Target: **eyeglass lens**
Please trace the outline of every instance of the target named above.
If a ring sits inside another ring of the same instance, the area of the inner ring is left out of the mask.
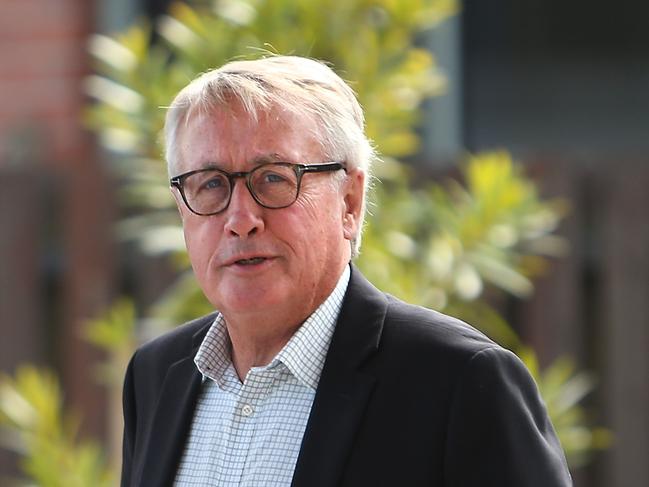
[[[271,208],[279,208],[287,206],[294,202],[297,197],[298,187],[298,177],[295,171],[290,165],[274,164],[258,166],[248,175],[249,187],[253,196],[261,205]],[[230,181],[226,175],[217,170],[196,172],[185,179],[183,186],[185,197],[190,208],[197,213],[206,214],[219,212],[225,208],[228,204],[232,190]]]

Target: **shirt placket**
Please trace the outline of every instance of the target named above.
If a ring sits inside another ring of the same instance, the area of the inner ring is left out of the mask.
[[[259,418],[263,413],[263,402],[268,395],[273,381],[271,371],[253,368],[249,372],[239,392],[234,408],[233,414],[232,429],[230,433],[230,440],[227,444],[228,452],[227,458],[232,459],[230,466],[233,477],[229,479],[228,485],[235,485],[244,486],[248,485],[246,479],[254,463],[249,459],[255,455],[254,449],[256,429],[259,423]]]

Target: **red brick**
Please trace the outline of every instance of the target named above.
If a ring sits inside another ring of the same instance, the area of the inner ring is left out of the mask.
[[[28,78],[21,80],[0,80],[0,160],[4,159],[12,138],[25,130],[35,130],[41,139],[45,151],[55,159],[67,159],[87,142],[87,135],[84,131],[80,118],[84,97],[81,91],[81,76],[57,77],[50,78],[49,76]]]
[[[54,40],[35,39],[21,40],[10,40],[0,43],[0,79],[10,79],[23,78],[27,76],[53,76],[69,74],[78,74],[83,72],[87,65],[87,54],[85,48],[85,39],[75,35],[74,36],[60,37]]]
[[[39,117],[50,114],[70,111],[70,107],[79,107],[84,97],[81,90],[81,80],[80,76],[58,77],[45,77],[31,77],[15,80],[0,79],[0,114],[6,116],[32,116]]]
[[[2,0],[2,15],[0,15],[0,41],[7,39],[30,39],[36,37],[49,37],[56,34],[75,32],[86,32],[89,22],[91,2],[84,0]]]
[[[85,152],[89,137],[88,133],[83,129],[78,112],[63,116],[44,118],[26,118],[13,120],[8,124],[0,125],[0,161],[8,162],[10,148],[14,146],[16,137],[23,137],[29,133],[31,143],[38,144],[38,147],[29,148],[33,153],[45,156],[47,164],[62,165],[69,165],[81,154]]]

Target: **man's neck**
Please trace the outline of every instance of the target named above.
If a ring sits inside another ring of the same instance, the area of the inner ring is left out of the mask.
[[[338,283],[337,280],[325,294],[316,296],[307,302],[296,303],[292,306],[282,306],[275,309],[269,309],[261,313],[257,312],[247,313],[229,313],[222,309],[222,311],[232,346],[232,362],[239,377],[243,383],[250,368],[267,365],[279,353],[309,316],[328,299]]]
[[[238,376],[243,383],[249,370],[253,367],[263,366],[269,364],[273,359],[289,341],[301,324],[290,328],[285,327],[280,331],[274,334],[252,335],[247,331],[242,331],[235,326],[228,326],[228,331],[232,345],[232,355],[231,359]]]
[[[297,308],[288,308],[284,307],[267,310],[263,313],[232,314],[224,312],[225,323],[232,346],[232,362],[239,377],[243,381],[251,367],[267,365],[283,348],[302,324],[322,302],[318,302]],[[317,301],[324,301],[326,297]]]

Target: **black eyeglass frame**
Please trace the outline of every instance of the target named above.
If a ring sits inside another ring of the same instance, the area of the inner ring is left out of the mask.
[[[328,161],[321,163],[311,164],[280,162],[276,162],[261,164],[250,171],[230,172],[225,171],[218,168],[208,168],[193,170],[174,177],[170,178],[169,182],[171,187],[177,188],[187,208],[193,213],[200,216],[210,216],[218,214],[224,211],[229,207],[234,189],[236,179],[241,178],[245,179],[247,189],[257,204],[268,209],[278,209],[285,208],[292,205],[298,198],[300,193],[302,177],[307,173],[318,173],[342,170],[348,171],[343,162],[333,161]],[[194,210],[189,203],[186,197],[183,185],[185,180],[196,173],[217,172],[225,176],[229,183],[229,193],[227,201],[222,209],[214,212],[202,213]],[[297,180],[295,198],[287,204],[279,206],[270,206],[261,202],[252,187],[251,179],[251,175],[262,168],[277,165],[291,167],[295,173]]]

